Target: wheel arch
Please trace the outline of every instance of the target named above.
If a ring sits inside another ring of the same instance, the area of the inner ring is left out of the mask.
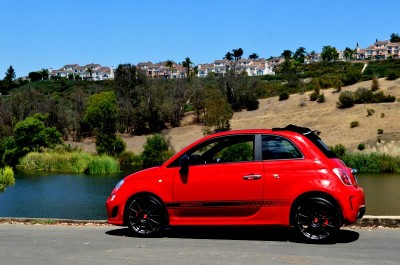
[[[159,201],[159,202],[162,206],[164,208],[165,220],[165,225],[169,225],[169,217],[167,209],[165,204],[163,200],[157,195],[151,192],[139,192],[130,196],[126,201],[125,206],[124,204],[123,218],[124,226],[127,226],[128,224],[128,218],[127,213],[128,205],[134,198],[142,196],[150,196],[154,198]]]
[[[340,227],[343,223],[343,216],[341,208],[339,202],[331,195],[325,192],[319,191],[309,191],[311,192],[307,192],[300,195],[295,199],[291,205],[289,216],[289,226],[293,226],[294,219],[293,221],[293,219],[296,208],[299,203],[304,200],[314,197],[318,197],[326,200],[336,206],[339,212],[340,222]]]

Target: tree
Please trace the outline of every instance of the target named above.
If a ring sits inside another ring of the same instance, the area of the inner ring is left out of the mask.
[[[7,70],[5,74],[5,78],[2,80],[10,83],[11,83],[15,81],[16,75],[14,68],[10,65],[10,66]]]
[[[28,75],[28,76],[32,82],[34,82],[42,80],[42,74],[39,72],[30,72]]]
[[[339,54],[336,49],[337,48],[327,45],[329,46],[323,46],[323,48],[321,54],[322,59],[326,61],[334,61],[338,60],[339,56]]]
[[[89,68],[86,68],[86,70],[89,74],[90,78],[91,81],[93,77],[93,75],[92,77],[93,73],[93,69],[91,67],[87,67]]]
[[[113,92],[103,92],[98,94],[95,94],[89,97],[87,105],[86,112],[83,118],[83,121],[89,124],[91,128],[95,131],[96,135],[96,147],[99,154],[105,153],[112,155],[124,151],[119,149],[121,140],[116,137],[118,113],[117,103],[115,95]]]
[[[251,53],[253,54],[249,55],[249,59],[255,60],[255,59],[259,58],[258,54],[256,53]]]
[[[400,42],[400,37],[398,33],[392,33],[390,36],[390,42]]]
[[[48,119],[48,115],[45,115],[37,113],[17,123],[14,128],[14,136],[4,138],[1,144],[0,153],[2,156],[2,162],[6,165],[15,166],[22,157],[28,153],[34,151],[38,151],[42,148],[53,148],[58,144],[62,144],[61,135],[56,129],[55,127],[47,127],[44,122]]]
[[[344,51],[344,56],[346,60],[351,60],[353,59],[354,51],[354,50],[348,47],[346,47]]]
[[[189,77],[190,69],[191,65],[193,65],[193,63],[190,59],[189,57],[186,57],[184,61],[182,62],[182,66],[186,68],[186,75],[187,79]]]
[[[146,139],[146,142],[143,147],[143,151],[141,155],[142,164],[143,168],[148,168],[154,166],[159,165],[164,162],[170,157],[172,156],[172,152],[169,149],[167,140],[161,135],[159,134],[154,134]]]
[[[44,80],[48,80],[49,76],[49,72],[48,69],[42,69],[40,73],[41,73],[43,81]]]
[[[300,63],[304,63],[305,61],[306,49],[303,47],[299,47],[294,54],[293,57],[294,60]]]
[[[210,91],[208,98],[205,101],[205,113],[204,122],[205,128],[203,128],[203,133],[208,134],[214,132],[212,131],[226,130],[230,129],[230,120],[233,115],[233,110],[220,91],[214,89],[214,90]]]
[[[175,62],[171,60],[167,60],[165,63],[165,67],[169,68],[170,72],[170,76],[172,76],[173,69],[175,64]]]
[[[234,58],[235,61],[238,61],[240,58],[241,60],[241,58],[243,54],[243,49],[241,48],[237,48],[239,49],[234,49],[232,50],[232,54]]]
[[[17,85],[15,81],[16,77],[16,74],[14,68],[10,65],[5,74],[5,76],[0,85],[0,93],[6,94],[8,91],[9,90],[13,88]]]
[[[233,59],[233,54],[231,52],[227,52],[224,57],[223,59],[225,59],[229,61],[232,61]]]
[[[291,59],[293,52],[290,50],[284,50],[281,55],[286,59],[284,60],[288,59]]]

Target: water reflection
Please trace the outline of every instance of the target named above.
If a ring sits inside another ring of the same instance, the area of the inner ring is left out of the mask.
[[[400,216],[400,208],[399,204],[400,200],[400,174],[364,174],[364,173],[357,176],[359,185],[364,188],[366,195],[366,202],[367,208],[366,215],[393,215]]]
[[[16,178],[16,184],[0,195],[0,217],[54,218],[71,219],[100,220],[106,219],[105,201],[115,184],[123,177],[133,171],[131,170],[110,176],[91,176],[80,174],[61,174],[27,173],[17,172],[15,176]],[[400,208],[398,204],[400,201],[400,174],[360,174],[358,177],[358,182],[364,189],[366,193],[367,207],[366,215],[396,215],[400,216]]]
[[[112,189],[122,176],[119,173],[112,176],[91,176],[80,174],[48,174],[26,173],[18,172],[15,174],[16,184],[0,195],[0,217],[7,217],[49,218],[82,219],[92,220],[101,219],[106,219],[105,205],[105,201]]]

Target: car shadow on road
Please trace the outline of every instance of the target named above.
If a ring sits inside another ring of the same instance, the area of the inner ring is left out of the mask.
[[[300,241],[293,235],[293,231],[287,228],[243,227],[176,227],[172,228],[168,228],[161,237],[170,238],[201,239],[230,240],[240,240],[271,241],[277,241],[284,242],[288,241],[296,243],[305,243]],[[358,232],[346,229],[341,229],[333,242],[327,242],[328,244],[345,243],[350,243],[358,240],[359,236]],[[105,234],[116,236],[135,237],[126,227],[108,231]]]

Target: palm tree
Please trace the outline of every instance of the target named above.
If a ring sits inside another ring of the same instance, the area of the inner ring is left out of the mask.
[[[242,48],[237,48],[239,49],[234,49],[232,50],[233,54],[233,56],[235,59],[235,61],[237,61],[242,58],[240,57],[243,55],[243,51]]]
[[[170,78],[172,77],[173,67],[174,69],[175,62],[171,60],[167,60],[165,63],[165,67],[169,68],[170,72]]]
[[[90,67],[89,66],[86,70],[89,74],[91,81],[92,79],[93,69]]]
[[[227,52],[223,59],[225,59],[229,61],[232,61],[233,57],[233,54],[231,52]]]
[[[249,59],[255,60],[255,59],[259,58],[258,54],[256,53],[251,53],[253,54],[249,55]]]
[[[190,67],[192,64],[193,66],[193,63],[188,56],[187,58],[186,56],[185,61],[182,62],[182,66],[185,67],[186,67],[186,76],[189,77]]]

